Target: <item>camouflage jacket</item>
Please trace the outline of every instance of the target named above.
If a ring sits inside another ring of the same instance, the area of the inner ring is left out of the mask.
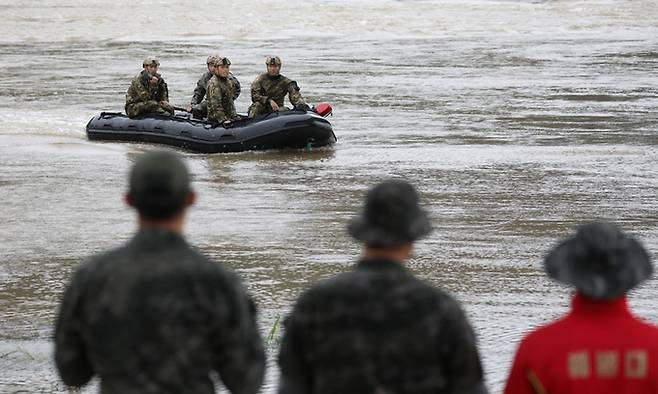
[[[207,90],[207,86],[213,74],[208,71],[206,71],[197,82],[196,88],[194,89],[193,96],[191,100],[191,105],[195,105],[201,103],[205,97]],[[239,96],[241,92],[241,87],[240,83],[236,77],[230,72],[229,75],[228,80],[233,90],[233,100],[235,101]]]
[[[207,88],[208,116],[209,121],[223,122],[228,120],[232,121],[238,119],[233,98],[233,92],[227,78],[222,78],[214,75],[213,77],[209,82]]]
[[[353,272],[345,273],[316,285],[302,295],[286,321],[279,359],[281,373],[279,394],[318,394],[322,393],[365,394],[486,393],[481,365],[473,332],[457,302],[450,296],[416,278],[399,263],[381,259],[365,259],[360,261]]]
[[[300,92],[300,89],[296,82],[282,75],[276,77],[272,77],[265,73],[257,77],[253,82],[251,86],[251,92],[252,102],[262,104],[269,107],[269,101],[274,100],[278,106],[283,107],[285,95],[288,95],[290,101],[293,106],[306,103]]]
[[[166,83],[159,73],[154,75],[160,80],[157,86],[151,86],[149,83],[150,75],[144,69],[141,73],[134,77],[128,90],[126,96],[126,106],[151,101],[158,103],[161,101],[168,101],[168,88]]]
[[[95,257],[78,269],[64,294],[55,330],[55,359],[61,378],[67,385],[78,386],[86,384],[94,374],[99,376],[102,394],[147,394],[180,393],[207,394],[215,392],[208,374],[213,370],[219,373],[224,384],[232,393],[257,393],[262,382],[264,367],[264,352],[255,321],[254,307],[235,275],[218,264],[209,260],[193,250],[180,235],[164,230],[150,229],[140,231],[125,246]]]

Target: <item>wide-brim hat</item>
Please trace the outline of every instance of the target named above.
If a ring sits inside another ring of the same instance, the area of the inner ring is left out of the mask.
[[[351,236],[367,245],[379,247],[393,247],[416,240],[430,233],[432,229],[427,212],[419,206],[418,194],[412,185],[402,180],[388,180],[376,185],[368,192],[364,208],[360,214],[352,219],[348,225],[348,231]]]
[[[548,253],[544,261],[546,271],[549,276],[562,283],[574,286],[580,292],[591,298],[608,300],[617,298],[650,277],[653,272],[653,268],[649,255],[640,242],[622,232],[616,225],[606,222],[594,222],[580,226],[575,235],[562,241]]]

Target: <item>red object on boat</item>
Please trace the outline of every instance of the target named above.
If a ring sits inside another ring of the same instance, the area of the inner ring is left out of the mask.
[[[332,108],[330,104],[326,103],[321,103],[317,105],[315,109],[317,114],[323,117],[325,117],[332,114],[333,109]]]

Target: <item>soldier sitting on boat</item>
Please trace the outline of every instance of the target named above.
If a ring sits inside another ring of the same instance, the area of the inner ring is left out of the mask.
[[[187,108],[187,112],[191,112],[196,119],[202,119],[208,116],[208,103],[206,99],[207,86],[213,75],[212,69],[215,67],[212,65],[219,56],[217,55],[212,55],[207,57],[207,71],[200,77],[194,90],[190,104]],[[241,92],[241,86],[239,81],[233,74],[229,72],[228,80],[231,86],[233,93],[233,101],[235,101],[239,96]]]
[[[252,103],[248,111],[248,116],[253,117],[263,115],[285,109],[284,104],[285,97],[287,94],[292,105],[299,108],[309,109],[308,105],[300,93],[300,89],[296,82],[280,74],[282,62],[278,56],[270,56],[266,58],[267,72],[262,74],[255,79],[251,86],[251,91]]]
[[[144,114],[157,114],[170,116],[174,114],[174,109],[169,103],[167,84],[162,77],[157,71],[160,64],[157,58],[153,57],[147,57],[143,62],[143,69],[138,75],[134,77],[128,90],[126,96],[125,110],[127,115],[132,118]]]
[[[234,121],[240,119],[236,112],[234,104],[234,94],[233,89],[228,79],[230,73],[229,69],[231,63],[229,58],[219,56],[212,61],[212,67],[213,76],[210,80],[207,86],[208,120],[214,122],[229,124]]]

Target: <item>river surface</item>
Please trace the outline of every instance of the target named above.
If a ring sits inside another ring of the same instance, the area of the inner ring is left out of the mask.
[[[581,222],[599,218],[613,220],[642,240],[655,259],[658,249],[658,5],[654,0],[582,1],[330,1],[158,1],[137,3],[121,0],[0,1],[0,371],[0,392],[66,392],[53,369],[51,339],[58,300],[73,269],[89,255],[123,243],[135,232],[134,215],[122,202],[128,168],[146,145],[88,142],[83,127],[100,110],[122,111],[126,88],[146,55],[157,54],[174,104],[186,105],[209,53],[220,52],[232,60],[232,69],[244,89],[236,104],[239,112],[247,111],[249,83],[264,70],[263,57],[274,53],[283,57],[283,74],[297,80],[309,102],[330,102],[334,107],[333,125],[339,143],[326,150],[203,155],[185,152],[200,199],[188,218],[187,237],[205,253],[239,272],[258,305],[261,330],[266,338],[278,318],[286,315],[298,294],[313,282],[349,269],[361,250],[345,233],[346,222],[358,211],[367,187],[390,176],[413,181],[433,219],[435,231],[418,245],[408,267],[423,278],[453,293],[463,304],[476,331],[490,391],[501,391],[518,341],[529,330],[566,312],[570,291],[544,277],[541,263],[546,250]],[[637,314],[658,324],[656,279],[631,292],[631,304]],[[276,384],[277,331],[268,343],[271,368],[263,392],[272,393]],[[83,391],[94,392],[94,382]]]

